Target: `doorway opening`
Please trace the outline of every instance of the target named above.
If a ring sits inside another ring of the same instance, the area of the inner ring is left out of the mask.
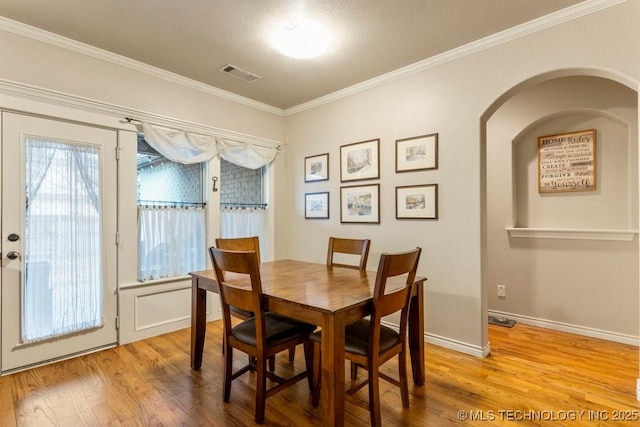
[[[628,85],[594,72],[565,70],[539,77],[515,87],[494,103],[482,119],[483,135],[482,159],[483,205],[483,282],[484,342],[488,342],[487,331],[487,315],[501,316],[523,323],[630,344],[638,345],[639,314],[638,241],[638,93]],[[594,128],[596,137],[596,191],[543,194],[538,192],[539,167],[538,154],[538,137]]]

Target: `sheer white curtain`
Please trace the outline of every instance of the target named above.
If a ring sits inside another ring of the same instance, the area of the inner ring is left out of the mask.
[[[148,280],[185,275],[192,271],[206,269],[206,246],[205,211],[203,207],[168,207],[138,206],[138,242],[139,246],[138,267],[138,280]]]
[[[142,125],[145,139],[150,145],[165,157],[173,161],[185,164],[197,163],[211,160],[218,155],[230,162],[251,169],[257,169],[271,162],[278,153],[278,146],[261,145],[244,141],[237,141],[226,138],[217,138],[213,136],[162,127],[144,121]]]
[[[38,341],[101,326],[103,322],[102,292],[103,286],[102,238],[100,202],[100,150],[96,147],[28,137],[25,144],[25,191],[26,199],[24,249],[25,258],[25,275],[23,284],[22,339],[25,343]]]
[[[272,260],[270,250],[271,244],[267,226],[268,212],[266,208],[226,208],[221,210],[221,237],[226,238],[230,238],[258,236],[260,243],[260,253],[262,261]]]
[[[143,121],[143,130],[146,141],[161,154],[171,160],[186,164],[211,160],[218,155],[227,161],[249,169],[258,169],[272,162],[278,153],[279,145],[264,144],[252,142],[250,136],[243,141],[211,135],[205,135],[162,127]],[[267,209],[242,208],[244,209],[222,209],[221,214],[221,237],[229,238],[259,235],[260,241],[261,259],[266,260],[271,259],[270,249],[271,245],[267,224],[268,213]],[[141,247],[139,259],[149,258],[148,265],[143,272],[139,267],[139,279],[164,277],[160,271],[160,264],[167,264],[155,258],[154,246],[150,243],[144,243],[140,240]],[[152,220],[145,214],[139,214],[140,222],[139,229],[141,233],[143,221],[148,235],[153,235],[157,230],[166,228],[165,218],[159,215]],[[156,245],[169,243],[157,241]]]

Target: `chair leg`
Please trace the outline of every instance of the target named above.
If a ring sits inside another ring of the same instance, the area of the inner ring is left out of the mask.
[[[353,381],[357,380],[357,373],[358,365],[354,362],[352,361],[350,364],[351,380]]]
[[[232,372],[233,364],[233,351],[230,346],[226,346],[224,353],[224,358],[225,366],[223,376],[223,401],[228,402],[230,398],[231,385],[233,370]]]
[[[312,373],[313,377],[312,394],[312,406],[317,407],[319,403],[321,382],[321,360],[320,343],[313,341],[313,364]]]
[[[381,427],[380,395],[379,384],[378,366],[372,364],[368,366],[369,384],[369,403],[370,409],[371,423],[372,427]]]
[[[268,368],[270,372],[274,372],[275,370],[275,356],[270,356],[267,360],[268,364]],[[254,357],[250,356],[249,355],[249,359],[248,363],[250,364],[254,364],[256,363],[256,359]]]
[[[256,374],[256,390],[255,413],[255,422],[258,424],[262,424],[264,421],[266,397],[266,359],[261,356],[257,358]]]
[[[289,357],[289,362],[292,363],[294,362],[295,358],[295,346],[291,346],[288,351]]]
[[[398,355],[399,371],[399,379],[401,394],[403,408],[409,408],[409,400],[408,381],[407,376],[406,355],[406,351],[402,350]]]

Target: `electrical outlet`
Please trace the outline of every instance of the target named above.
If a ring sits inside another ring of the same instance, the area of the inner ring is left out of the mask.
[[[497,296],[500,297],[506,298],[506,285],[497,285]]]

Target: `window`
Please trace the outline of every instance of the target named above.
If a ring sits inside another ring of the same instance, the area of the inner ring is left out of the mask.
[[[261,260],[266,261],[271,259],[270,250],[270,238],[268,230],[268,212],[265,194],[265,181],[268,165],[256,170],[242,167],[221,159],[220,169],[221,179],[220,195],[221,215],[221,228],[220,235],[225,238],[259,236]]]
[[[206,269],[206,244],[204,186],[204,178],[206,167],[204,163],[185,165],[168,160],[147,144],[140,135],[138,139],[137,182],[138,225],[138,281],[182,276],[192,271]]]

